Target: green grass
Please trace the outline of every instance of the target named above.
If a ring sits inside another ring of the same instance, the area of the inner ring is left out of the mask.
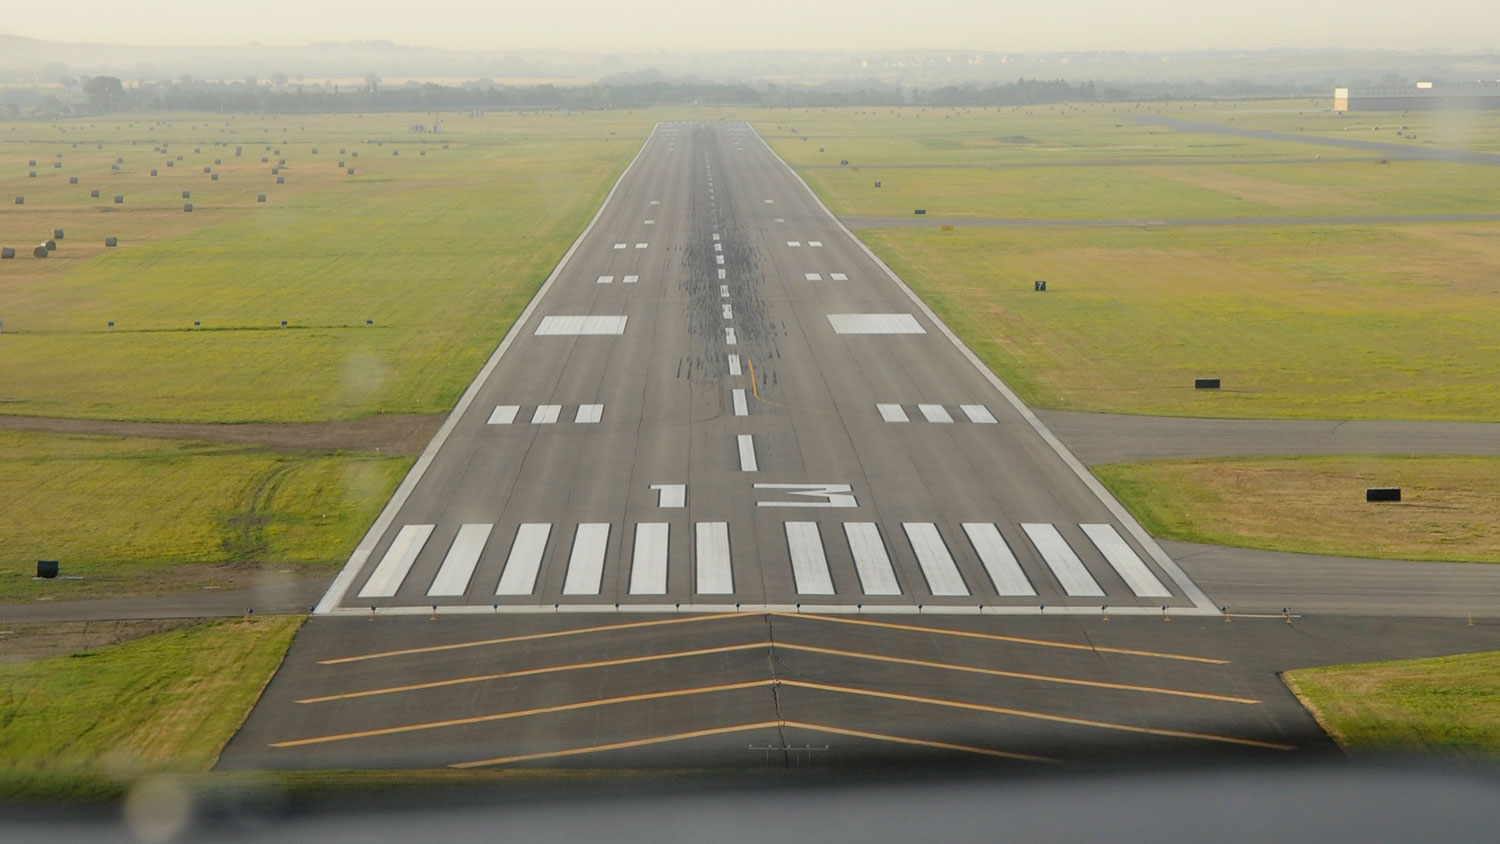
[[[201,589],[214,577],[216,585],[229,588],[281,569],[328,571],[346,559],[410,465],[410,459],[360,454],[281,453],[236,446],[165,440],[0,432],[0,501],[6,502],[0,522],[0,601],[94,597]],[[37,559],[59,559],[63,574],[84,579],[33,580]]]
[[[1428,225],[1356,227],[1233,227],[1141,229],[877,229],[858,232],[996,372],[1032,404],[1060,409],[1190,416],[1470,420],[1500,419],[1500,392],[1494,389],[1493,374],[1500,365],[1500,281],[1500,224]],[[1191,389],[1197,376],[1222,377],[1225,389],[1211,393]],[[1048,279],[1048,293],[1033,293],[1032,279]]]
[[[0,768],[11,790],[24,789],[26,779],[94,774],[113,780],[129,779],[150,771],[207,771],[257,699],[302,621],[299,616],[209,623],[64,657],[0,667]]]
[[[1284,673],[1284,680],[1335,741],[1350,751],[1419,751],[1425,753],[1464,753],[1500,758],[1500,651],[1423,659],[1302,669]]]
[[[26,206],[0,205],[0,230],[29,242],[57,227],[68,233],[53,258],[9,261],[0,267],[0,410],[11,414],[182,421],[300,421],[355,418],[379,412],[436,412],[448,409],[601,201],[656,119],[644,113],[449,117],[443,135],[407,135],[409,116],[234,119],[231,137],[218,118],[183,115],[167,126],[107,127],[69,121],[67,135],[11,141],[0,157],[1,194],[27,192]],[[49,160],[62,151],[67,168],[24,179],[25,156]],[[259,156],[287,158],[286,185],[277,185]],[[339,146],[358,153],[355,177],[336,167]],[[68,138],[106,137],[105,150],[72,150]],[[221,182],[208,182],[201,166],[223,157]],[[245,145],[244,157],[208,143],[220,138]],[[167,154],[150,153],[153,140],[177,137]],[[181,213],[183,188],[193,191],[194,214]],[[107,170],[117,151],[127,159],[120,174]],[[160,167],[175,152],[186,159],[170,171]],[[101,246],[107,233],[121,237],[119,250]],[[88,185],[103,184],[102,200],[88,199]],[[86,172],[79,186],[66,186],[66,174]],[[108,201],[115,192],[127,196],[123,207]],[[45,126],[27,124],[24,130],[45,136]]]
[[[1094,466],[1093,471],[1153,536],[1192,542],[1342,556],[1500,563],[1500,457],[1321,456],[1150,461]],[[1400,486],[1404,499],[1398,503],[1366,503],[1363,490],[1372,486]]]

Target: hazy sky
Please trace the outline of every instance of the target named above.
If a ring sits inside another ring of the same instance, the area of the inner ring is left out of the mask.
[[[52,40],[136,44],[302,44],[314,41],[375,39],[452,48],[513,49],[530,47],[626,52],[646,50],[703,51],[770,48],[832,50],[943,48],[1030,52],[1051,50],[1242,48],[1282,46],[1486,49],[1500,46],[1500,3],[1495,0],[1438,0],[1421,4],[1405,0],[1140,0],[760,0],[712,3],[704,0],[286,0],[64,0],[0,19],[0,31]]]

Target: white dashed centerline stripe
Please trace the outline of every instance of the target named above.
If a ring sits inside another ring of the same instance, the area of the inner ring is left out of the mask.
[[[962,596],[970,594],[935,524],[931,523],[903,523],[903,528],[911,544],[930,591],[935,596]]]
[[[560,415],[561,405],[540,405],[536,409],[531,420],[532,424],[552,424],[557,422]]]
[[[464,524],[460,528],[427,593],[430,597],[451,597],[464,595],[481,554],[493,528],[492,524]]]
[[[613,245],[613,249],[618,250],[623,250],[627,248],[629,244],[623,243],[616,243]]]
[[[638,242],[634,244],[634,248],[639,250],[643,250],[648,248],[648,244],[643,242]]]
[[[929,423],[953,423],[952,417],[942,405],[938,404],[918,404],[918,410]]]
[[[497,405],[488,419],[487,424],[497,425],[506,424],[511,424],[515,419],[519,410],[519,406],[511,405]]]
[[[909,418],[904,409],[900,404],[877,404],[876,407],[883,420],[887,422],[908,422]]]
[[[863,592],[868,595],[900,595],[901,591],[877,525],[871,522],[846,522],[843,526]]]
[[[748,410],[746,392],[743,388],[733,388],[732,395],[733,412],[735,416],[748,416]]]
[[[1021,527],[1062,586],[1067,595],[1077,597],[1103,597],[1104,593],[1083,564],[1054,526],[1048,523],[1023,523]]]
[[[727,320],[733,318],[732,304],[724,304],[721,306],[722,314],[722,318]]]
[[[696,593],[701,594],[732,594],[734,590],[730,556],[730,542],[727,522],[700,522],[695,525],[695,565]]]
[[[725,330],[726,345],[737,345],[736,329],[732,327],[726,327]]]
[[[830,279],[836,281],[848,281],[848,276],[844,273],[830,273]]]
[[[721,298],[728,298],[730,294],[729,292],[729,288],[727,284],[720,284],[720,294]]]
[[[614,279],[614,275],[602,275],[597,278],[597,284],[608,284],[613,283]]]
[[[611,525],[607,523],[582,523],[577,526],[563,586],[563,595],[596,595],[600,592],[605,557]]]
[[[742,434],[737,436],[740,465],[741,472],[758,472],[758,467],[753,439],[752,435]]]
[[[600,422],[602,418],[602,413],[604,408],[604,404],[583,404],[579,406],[575,416],[574,422],[580,424],[591,424]]]
[[[968,404],[964,405],[960,405],[961,410],[965,413],[971,422],[981,424],[996,424],[997,420],[988,409],[983,405]]]
[[[551,523],[524,523],[519,526],[496,590],[496,595],[530,595],[534,589],[551,529]]]
[[[716,263],[719,265],[725,265],[725,260],[723,254],[716,254],[715,257]]]
[[[742,374],[740,356],[736,354],[729,354],[727,358],[729,374],[734,376],[738,376]]]
[[[637,283],[639,279],[639,275],[625,275],[622,280],[622,284],[633,284]]]
[[[817,523],[787,521],[784,525],[792,566],[796,590],[799,594],[832,595],[834,591]]]
[[[822,281],[821,273],[805,273],[804,276],[805,280],[810,281]]]
[[[718,280],[725,280],[726,278],[727,271],[722,268],[718,270]]]
[[[364,586],[358,594],[359,598],[384,597],[393,597],[409,572],[415,560],[436,526],[429,524],[403,526]]]
[[[1034,596],[1036,593],[997,527],[991,523],[963,523],[962,526],[991,580],[997,593],[1002,596]]]
[[[647,594],[656,595],[665,594],[667,590],[668,555],[670,528],[669,523],[653,523],[637,523],[635,531],[629,590],[630,594]]]
[[[1172,594],[1156,577],[1110,524],[1081,524],[1080,527],[1137,597],[1167,598]]]
[[[786,243],[788,247],[800,247],[801,245],[800,241],[787,241]]]
[[[809,247],[822,247],[823,245],[821,241],[809,241],[808,244]]]

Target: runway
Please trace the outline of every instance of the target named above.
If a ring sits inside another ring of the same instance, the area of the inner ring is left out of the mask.
[[[904,285],[839,223],[744,122],[660,124],[598,213],[498,349],[317,608],[334,615],[587,611],[1093,613],[1216,612],[1210,602],[1031,412],[986,370]]]

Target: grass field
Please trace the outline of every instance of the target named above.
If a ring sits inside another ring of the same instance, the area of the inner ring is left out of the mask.
[[[1322,456],[1159,461],[1095,466],[1092,470],[1150,533],[1157,537],[1204,543],[1332,555],[1500,563],[1500,458],[1458,457]],[[1372,486],[1400,486],[1404,499],[1398,503],[1366,503],[1363,490]]]
[[[0,602],[195,591],[211,584],[224,588],[249,586],[264,578],[325,572],[346,559],[410,465],[410,459],[358,454],[280,453],[233,446],[178,441],[0,432],[0,593]],[[64,578],[47,581],[33,580],[37,559],[59,560]]]
[[[1349,751],[1417,751],[1425,754],[1446,753],[1480,754],[1492,758],[1500,757],[1500,651],[1414,660],[1301,669],[1284,673],[1285,681],[1335,740]]]
[[[442,135],[406,133],[419,116],[225,118],[191,115],[152,121],[0,124],[0,239],[22,248],[20,258],[0,263],[0,410],[12,414],[179,421],[301,421],[353,418],[379,412],[446,411],[603,198],[611,183],[635,153],[657,116],[638,113],[448,116]],[[31,259],[30,247],[56,227],[66,232],[53,258]],[[281,186],[269,170],[285,158]],[[121,247],[106,251],[104,236],[118,236]],[[38,160],[37,179],[26,178],[32,158]]]
[[[74,775],[96,776],[108,781],[126,781],[151,771],[202,771],[210,768],[267,683],[302,621],[301,617],[275,617],[244,621],[214,622],[170,631],[68,656],[0,667],[0,780],[8,791],[25,790],[27,779]]]
[[[858,233],[1029,403],[1063,409],[1213,417],[1375,418],[1473,420],[1500,419],[1500,391],[1494,390],[1493,374],[1500,363],[1500,295],[1500,226],[1485,224],[1366,227],[1238,227],[1092,230],[961,228],[953,233],[921,228],[865,230]],[[1191,389],[1198,376],[1221,377],[1225,388],[1215,394]],[[1033,293],[1032,279],[1048,279],[1048,293]]]

